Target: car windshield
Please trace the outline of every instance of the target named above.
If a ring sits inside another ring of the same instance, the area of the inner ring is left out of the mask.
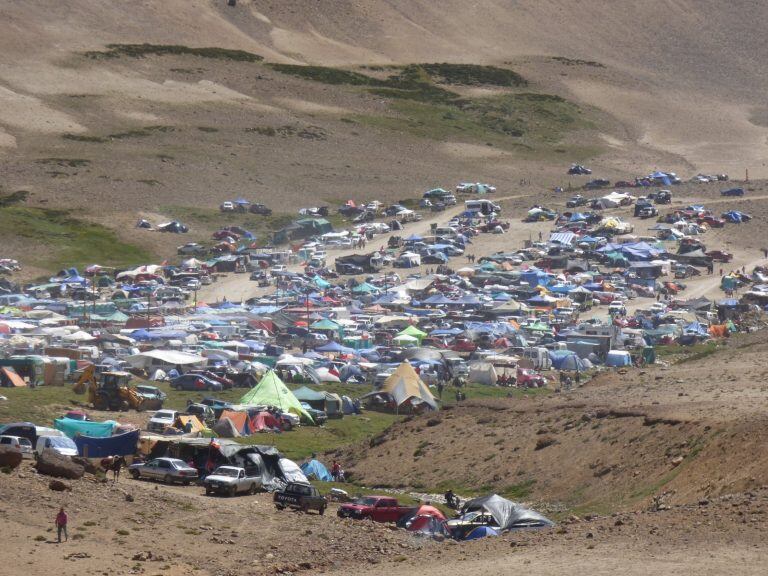
[[[219,476],[238,477],[239,473],[238,469],[230,467],[221,467],[216,469],[213,474]]]
[[[363,497],[355,500],[355,503],[360,505],[369,506],[375,506],[378,501],[378,499],[373,497]]]
[[[154,416],[155,418],[166,419],[171,419],[174,417],[174,413],[169,411],[157,411]]]
[[[73,449],[77,450],[77,447],[73,440],[67,437],[49,437],[49,442],[51,447]]]

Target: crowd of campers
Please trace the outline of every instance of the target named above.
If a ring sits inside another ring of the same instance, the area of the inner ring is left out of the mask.
[[[264,489],[283,491],[278,506],[326,510],[321,497],[307,488],[308,477],[327,480],[316,459],[303,471],[268,444],[272,434],[291,434],[297,427],[331,425],[337,418],[356,418],[366,410],[412,415],[439,410],[447,402],[462,404],[477,386],[541,388],[569,394],[596,371],[654,363],[658,344],[692,345],[751,328],[754,315],[768,306],[768,268],[729,270],[730,253],[704,243],[708,228],[749,223],[750,215],[731,209],[719,216],[699,204],[657,215],[656,237],[635,235],[631,218],[647,218],[648,206],[657,211],[670,203],[671,191],[658,188],[676,183],[670,174],[655,173],[641,185],[647,192],[641,199],[617,190],[591,202],[574,196],[563,211],[536,205],[521,217],[526,222],[551,222],[551,229],[524,243],[492,254],[476,254],[475,242],[480,234],[504,234],[510,226],[499,203],[483,197],[496,189],[486,184],[461,184],[455,193],[473,195],[461,204],[445,189],[432,189],[423,195],[440,214],[427,233],[399,234],[402,224],[419,218],[406,206],[347,202],[340,210],[355,224],[350,230],[333,231],[320,208],[302,209],[302,218],[277,235],[291,243],[283,249],[259,246],[256,238],[237,226],[220,230],[215,240],[233,247],[204,262],[192,244],[181,248],[178,264],[148,264],[127,270],[91,265],[82,272],[67,267],[47,282],[22,287],[11,281],[19,263],[7,262],[0,283],[0,387],[73,386],[80,407],[49,423],[13,423],[0,430],[0,439],[29,453],[50,451],[90,458],[126,457],[131,476],[186,484],[203,483],[207,492],[233,494]],[[493,496],[465,503],[461,517],[448,520],[430,505],[411,510],[367,497],[338,509],[349,517],[393,520],[410,530],[470,539],[517,528],[550,525],[548,520],[521,506]],[[259,283],[248,300],[203,302],[197,293],[225,273],[250,272]],[[685,280],[696,274],[720,274],[724,299],[685,298]],[[136,410],[147,419],[142,427],[91,419],[89,413]],[[243,388],[237,402],[221,400],[222,391]],[[259,434],[259,442],[245,446],[242,438]],[[353,249],[332,261],[330,250]],[[331,477],[344,477],[334,464]],[[375,239],[390,231],[386,242]]]

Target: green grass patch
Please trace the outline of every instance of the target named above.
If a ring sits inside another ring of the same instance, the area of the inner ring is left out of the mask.
[[[97,136],[77,134],[66,133],[62,135],[62,139],[79,142],[94,143],[103,143],[109,141],[103,137]]]
[[[167,126],[157,125],[155,126],[149,126],[111,134],[106,137],[108,139],[117,140],[133,138],[141,138],[150,136],[156,133],[167,133],[176,131],[176,128],[172,126]]]
[[[536,483],[536,479],[530,479],[523,482],[502,488],[499,493],[500,495],[512,500],[519,500],[524,499],[530,496]]]
[[[462,389],[468,400],[473,399],[516,398],[546,395],[551,393],[550,389],[544,388],[523,389],[491,386],[475,383],[471,383],[464,386]],[[442,405],[452,405],[456,404],[455,395],[455,388],[449,386],[444,389],[442,397]]]
[[[669,345],[660,345],[655,347],[657,357],[666,359],[675,364],[679,364],[688,362],[701,360],[713,354],[718,351],[718,346],[714,341],[697,344],[691,346]]]
[[[336,85],[367,86],[378,85],[380,81],[372,77],[353,71],[330,67],[320,66],[297,65],[273,63],[267,66],[280,73],[327,84]]]
[[[519,87],[527,85],[527,81],[519,74],[509,69],[491,66],[468,64],[434,63],[420,65],[429,75],[441,83],[455,85],[484,85],[504,87]]]
[[[86,159],[68,158],[58,158],[53,157],[49,158],[42,158],[34,161],[35,163],[48,166],[53,165],[55,166],[72,168],[83,167],[90,165],[91,161]]]
[[[187,224],[208,227],[221,227],[235,225],[240,226],[253,233],[261,240],[266,240],[265,236],[284,227],[298,218],[298,214],[274,213],[268,217],[256,214],[233,212],[222,212],[217,209],[171,205],[159,207],[159,211],[173,219],[177,219]]]
[[[26,261],[30,264],[49,270],[59,270],[63,265],[81,267],[97,262],[106,265],[133,265],[151,260],[151,254],[139,247],[120,241],[113,231],[103,226],[76,218],[68,211],[16,206],[7,206],[0,209],[0,230],[28,240],[31,245],[42,245],[47,249],[43,251],[31,251]]]
[[[123,57],[142,58],[149,56],[194,56],[211,59],[244,62],[259,62],[263,60],[262,56],[246,51],[212,47],[191,47],[180,45],[158,45],[143,43],[145,44],[108,44],[105,51],[91,51],[83,53],[87,58],[98,59],[111,59]]]

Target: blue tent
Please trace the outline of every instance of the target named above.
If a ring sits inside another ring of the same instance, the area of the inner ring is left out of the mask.
[[[134,430],[126,433],[108,437],[95,437],[80,435],[74,436],[74,441],[78,449],[79,455],[90,458],[102,458],[110,456],[125,456],[132,455],[136,452],[140,431]]]
[[[418,242],[423,240],[423,237],[416,234],[412,234],[404,239],[407,242]]]
[[[486,526],[478,526],[465,536],[464,540],[471,540],[480,539],[486,537],[494,536],[498,536],[499,532],[493,528]]]
[[[612,350],[607,353],[605,364],[610,367],[614,367],[627,366],[631,365],[631,357],[629,353],[625,351]]]
[[[315,352],[327,352],[339,354],[354,354],[357,352],[352,348],[343,346],[337,342],[333,341],[321,347],[315,348]]]
[[[575,352],[567,350],[554,350],[548,352],[554,368],[559,370],[576,371],[582,371],[586,369],[583,362]]]
[[[312,479],[313,476],[317,481],[330,482],[332,478],[326,467],[322,463],[315,459],[308,461],[301,465],[301,470],[308,479]]]

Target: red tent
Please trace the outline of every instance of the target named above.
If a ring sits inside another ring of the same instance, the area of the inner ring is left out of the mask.
[[[265,429],[280,429],[280,422],[269,412],[264,411],[258,413],[250,419],[250,427],[252,432],[262,431]]]

